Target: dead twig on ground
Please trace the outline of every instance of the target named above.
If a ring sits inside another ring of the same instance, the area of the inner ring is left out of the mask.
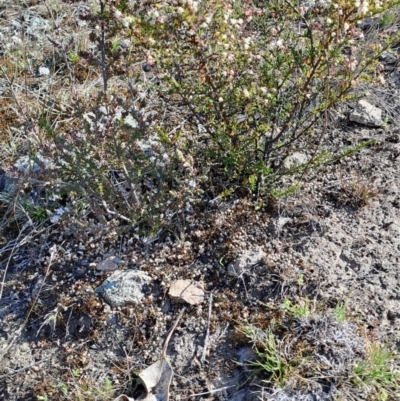
[[[203,351],[201,359],[201,363],[203,363],[203,365],[206,361],[206,355],[208,346],[209,336],[209,332],[211,316],[212,307],[213,293],[211,290],[209,301],[209,306],[208,315],[207,328]]]

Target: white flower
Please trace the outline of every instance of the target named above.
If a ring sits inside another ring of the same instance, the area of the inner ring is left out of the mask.
[[[124,120],[125,125],[127,125],[132,128],[137,128],[138,126],[138,121],[132,117],[133,116],[129,114]]]
[[[104,107],[106,106],[101,106],[100,105],[99,110],[102,114],[107,115],[108,113],[106,108]]]
[[[129,28],[131,21],[131,17],[124,17],[122,20],[122,24],[124,28]]]
[[[57,223],[60,219],[61,218],[57,215],[54,215],[50,217],[51,224],[52,223]]]
[[[194,180],[190,180],[192,181],[189,181],[188,185],[193,188],[197,187],[196,186],[196,182]]]
[[[198,10],[198,2],[195,1],[194,0],[191,8],[193,12],[197,12]]]
[[[369,4],[367,0],[364,0],[361,7],[359,11],[360,11],[361,14],[365,14],[368,13],[369,8]]]
[[[276,40],[277,41],[272,42],[268,45],[269,49],[274,50],[272,49],[278,48],[282,48],[284,43],[282,39],[280,38]]]
[[[66,211],[64,208],[60,207],[61,208],[57,208],[55,211],[56,214],[60,216],[62,216]]]
[[[126,111],[121,107],[119,105],[116,109],[115,116],[113,119],[113,121],[120,121],[122,117],[122,112]]]

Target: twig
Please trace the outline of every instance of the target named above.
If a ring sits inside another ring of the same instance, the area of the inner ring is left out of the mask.
[[[162,375],[162,369],[164,362],[166,359],[168,345],[174,331],[175,331],[176,327],[178,324],[186,309],[185,306],[181,311],[172,327],[169,332],[165,340],[161,354],[160,360],[158,361],[160,370],[159,371],[158,380],[157,378],[157,383],[159,383]]]
[[[103,199],[102,204],[104,208],[105,208],[106,212],[110,214],[115,215],[123,220],[130,222],[131,220],[125,216],[117,212],[110,210],[107,205],[105,201]]]
[[[209,306],[208,315],[207,328],[206,335],[204,343],[204,346],[201,359],[201,363],[205,363],[206,361],[206,355],[208,346],[209,338],[209,332],[211,315],[212,307],[213,293],[211,290],[209,301]]]
[[[0,379],[3,379],[11,375],[19,373],[29,369],[40,364],[49,360],[50,360],[50,356],[39,361],[33,363],[27,366],[14,370],[13,370],[6,374],[0,375]]]
[[[107,79],[106,63],[105,46],[105,29],[106,23],[104,20],[100,20],[99,24],[101,29],[100,48],[101,46],[101,61],[100,61],[102,76],[104,93],[106,93],[108,88]],[[102,19],[105,9],[105,4],[102,0],[100,3],[100,12]]]
[[[166,353],[170,339],[178,324],[186,309],[185,306],[181,311],[176,320],[174,324],[170,330],[165,340],[162,351],[161,356],[161,361],[163,361],[166,357]]]
[[[210,394],[216,393],[217,392],[226,390],[233,387],[235,387],[238,385],[232,385],[228,386],[216,389],[201,393],[193,394],[187,397],[187,398],[192,397],[200,396]]]

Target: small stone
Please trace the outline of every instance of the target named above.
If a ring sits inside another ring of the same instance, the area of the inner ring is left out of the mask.
[[[145,287],[153,280],[145,272],[133,270],[115,272],[95,290],[111,307],[124,306],[131,304],[139,304],[141,300],[145,295]]]
[[[398,56],[394,53],[387,51],[385,51],[381,54],[380,58],[384,63],[391,64],[396,64],[399,60]]]
[[[152,71],[153,67],[153,65],[149,63],[143,63],[142,66],[143,71],[147,73]]]
[[[169,295],[172,301],[180,303],[181,302],[185,302],[191,305],[196,305],[201,304],[204,300],[204,291],[200,288],[193,284],[192,284],[190,280],[175,280],[171,285],[169,291]]]
[[[100,271],[106,272],[113,271],[117,270],[119,265],[123,262],[122,259],[119,258],[115,256],[111,256],[99,263],[96,267],[97,270]]]
[[[38,71],[38,75],[40,76],[49,75],[50,73],[50,72],[49,68],[45,67],[39,67]]]
[[[287,157],[284,161],[284,167],[286,170],[290,170],[291,168],[300,166],[301,165],[305,164],[309,161],[309,157],[305,154],[298,152],[294,152],[293,154]]]
[[[364,100],[360,100],[357,105],[356,109],[350,114],[350,121],[359,123],[360,124],[372,127],[381,127],[383,123],[382,118],[382,110],[372,105]]]

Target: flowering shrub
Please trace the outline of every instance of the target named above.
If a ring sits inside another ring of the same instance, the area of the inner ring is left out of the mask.
[[[53,145],[51,152],[60,168],[58,175],[63,182],[58,187],[64,187],[70,196],[79,198],[83,196],[89,200],[91,211],[102,221],[106,216],[130,223],[145,229],[146,234],[155,234],[162,223],[169,222],[176,209],[181,209],[184,201],[196,193],[196,185],[184,176],[184,172],[180,173],[181,162],[178,157],[170,156],[161,143],[153,136],[149,135],[149,131],[141,115],[130,104],[110,95],[105,101],[100,98],[97,105],[93,110],[83,114],[77,127],[57,136],[57,145]]]
[[[318,161],[318,149],[322,134],[315,129],[326,111],[350,97],[352,89],[362,79],[373,80],[377,70],[377,57],[393,38],[390,31],[362,30],[359,22],[391,9],[395,1],[307,1],[275,0],[267,2],[205,0],[200,2],[189,0],[178,0],[159,3],[135,10],[129,20],[132,42],[146,50],[148,63],[155,67],[161,82],[157,89],[169,107],[184,109],[188,114],[187,124],[192,129],[182,129],[179,141],[173,141],[176,147],[191,155],[199,172],[207,168],[220,176],[225,184],[246,185],[259,190],[273,183],[283,174],[301,172]],[[299,148],[308,153],[308,161],[290,169],[285,168],[285,159]],[[158,128],[164,140],[168,141],[168,129],[172,129],[175,118],[170,113],[170,119]]]
[[[327,123],[327,111],[351,97],[353,88],[363,80],[374,81],[382,70],[377,57],[398,38],[388,25],[378,25],[386,11],[390,12],[396,1],[323,0],[298,2],[291,0],[254,1],[214,0],[171,0],[153,4],[125,1],[100,1],[100,8],[92,14],[80,15],[94,27],[90,39],[96,51],[75,52],[77,56],[100,68],[104,91],[90,107],[81,106],[74,127],[59,133],[51,133],[56,139],[50,152],[57,160],[64,183],[76,185],[73,190],[88,195],[92,210],[102,217],[104,212],[136,224],[143,222],[153,228],[170,221],[176,210],[190,207],[205,189],[214,196],[222,196],[241,186],[258,193],[268,191],[275,196],[290,193],[291,189],[277,189],[276,184],[283,175],[303,175],[306,169],[331,161],[345,153],[339,148],[336,155],[320,150]],[[129,81],[125,92],[117,92],[109,86],[109,76],[123,74],[138,60],[141,65],[140,75]],[[359,24],[367,17],[372,21],[368,30]],[[153,75],[152,79],[145,78],[148,73]]]

